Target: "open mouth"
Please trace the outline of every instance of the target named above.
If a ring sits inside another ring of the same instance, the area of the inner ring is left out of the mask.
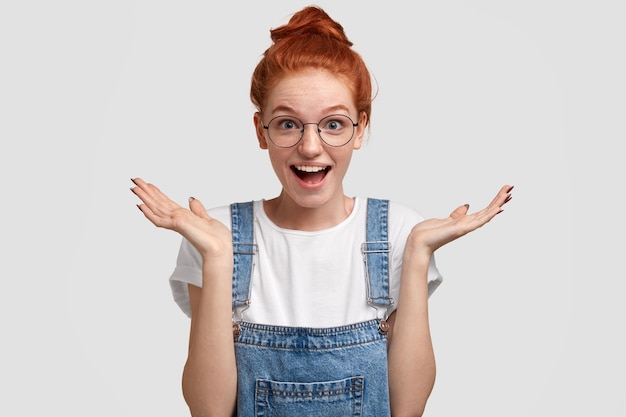
[[[320,166],[291,166],[292,171],[294,172],[299,179],[308,184],[315,184],[320,183],[324,179],[326,175],[330,170],[329,166],[324,167]]]

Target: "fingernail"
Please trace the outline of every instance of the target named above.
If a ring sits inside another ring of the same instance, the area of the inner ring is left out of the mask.
[[[196,199],[193,197],[189,197],[188,201],[189,199],[189,203],[190,202]]]
[[[141,209],[140,205],[138,204],[136,206],[142,213],[143,211]]]
[[[130,180],[136,185],[137,185],[135,179],[131,178]]]
[[[469,209],[469,204],[464,204],[465,207]]]

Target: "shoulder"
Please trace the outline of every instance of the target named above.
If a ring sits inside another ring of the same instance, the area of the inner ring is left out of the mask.
[[[213,218],[220,221],[224,222],[228,227],[230,224],[230,205],[222,205],[207,209],[207,214]]]
[[[262,210],[262,200],[253,200],[255,201],[250,201],[234,202],[229,204],[218,206],[212,207],[206,210],[208,215],[214,219],[220,221],[230,229],[231,227],[231,207],[235,204],[251,204],[255,213],[258,214],[259,210]]]
[[[412,207],[403,203],[395,201],[391,201],[379,198],[373,198],[362,199],[362,206],[367,206],[367,200],[379,200],[388,201],[388,228],[390,241],[394,242],[397,245],[401,243],[399,247],[403,247],[406,239],[408,235],[414,226],[425,219],[425,218],[419,211]]]
[[[403,203],[392,201],[389,204],[390,217],[392,220],[399,220],[403,219],[413,224],[424,220],[424,217],[418,210]]]
[[[418,210],[403,203],[382,198],[373,197],[363,198],[358,196],[358,200],[363,208],[366,209],[368,200],[388,201],[389,220],[390,222],[399,223],[407,222],[413,225],[425,219],[425,218]]]

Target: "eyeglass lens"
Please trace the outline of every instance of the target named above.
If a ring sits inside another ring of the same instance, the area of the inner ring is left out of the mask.
[[[331,146],[342,146],[350,141],[354,133],[355,125],[351,119],[344,115],[329,115],[320,120],[318,123],[305,123],[293,116],[278,116],[272,119],[268,124],[267,128],[270,140],[277,146],[284,147],[291,147],[298,143],[304,134],[305,125],[309,124],[316,125],[320,138],[326,143]]]

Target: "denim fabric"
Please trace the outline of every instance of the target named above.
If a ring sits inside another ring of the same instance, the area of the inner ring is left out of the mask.
[[[253,202],[247,202],[245,203],[235,203],[231,205],[231,229],[233,244],[234,264],[232,290],[233,308],[245,306],[249,303],[250,280],[251,280],[253,260],[256,249],[253,238]]]
[[[366,241],[362,245],[362,251],[365,265],[366,281],[368,285],[368,304],[378,307],[388,307],[392,305],[393,301],[389,295],[389,260],[390,244],[387,231],[388,227],[388,200],[367,199],[367,218]]]
[[[241,323],[241,332],[235,344],[237,360],[238,382],[238,416],[292,417],[297,416],[343,417],[356,416],[380,417],[389,415],[386,337],[378,331],[378,319],[367,322],[333,328],[319,329],[297,328]]]
[[[384,417],[390,415],[387,365],[387,337],[379,330],[380,319],[331,328],[311,328],[278,326],[240,322],[235,337],[235,348],[238,376],[237,417],[292,417],[297,416],[326,417]],[[367,239],[362,248],[368,282],[368,303],[374,307],[388,306],[394,301],[389,298],[387,223],[388,202],[376,199],[372,205],[368,204]],[[233,309],[249,304],[249,287],[254,255],[253,237],[252,206],[245,203],[231,205],[233,240],[236,247],[243,246],[235,251],[235,264],[233,280]]]
[[[339,381],[319,383],[284,383],[261,380],[257,380],[256,391],[256,415],[315,416],[333,417],[362,416],[363,394],[363,377],[356,378],[349,378]],[[315,410],[313,414],[309,411],[315,400]]]

